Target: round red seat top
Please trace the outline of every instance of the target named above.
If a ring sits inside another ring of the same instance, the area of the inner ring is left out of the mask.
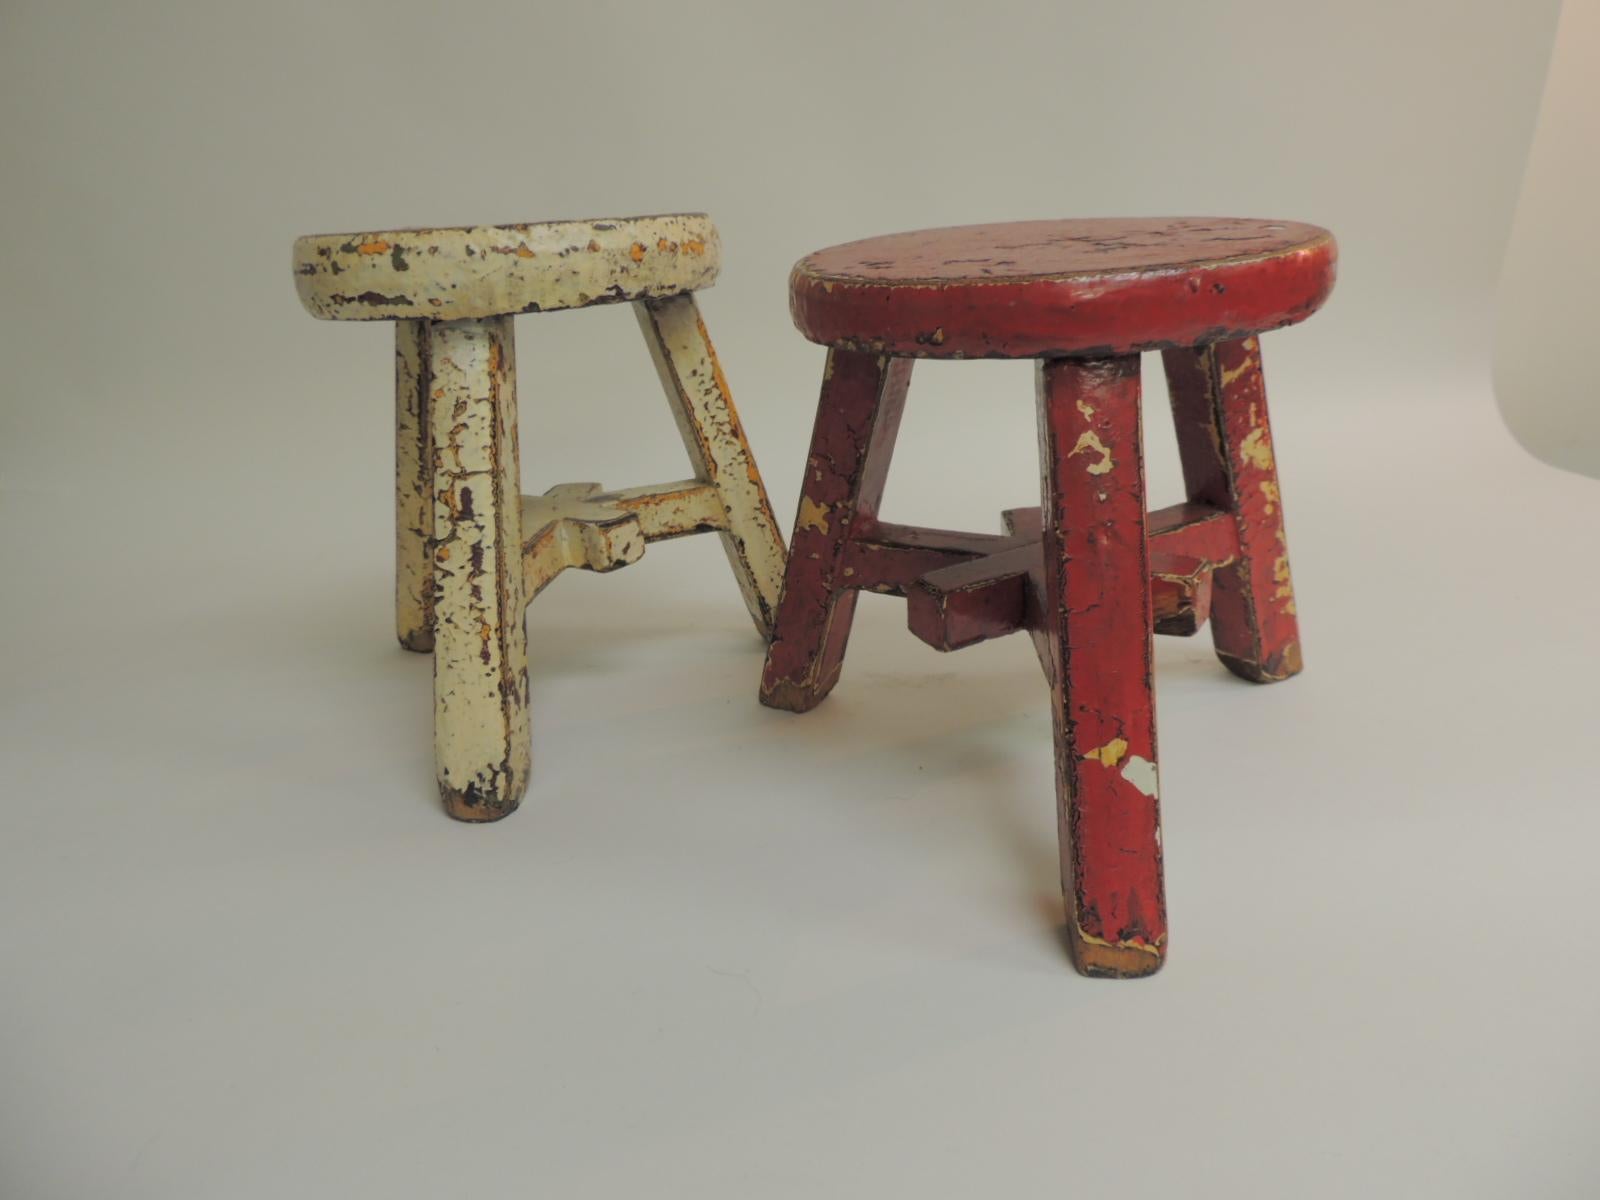
[[[1319,308],[1333,287],[1337,251],[1333,236],[1323,228],[1295,222],[1225,218],[1134,218],[1039,221],[955,227],[889,235],[823,249],[796,263],[790,282],[791,311],[798,329],[812,341],[840,348],[931,358],[1022,358],[1115,355],[1233,339],[1298,322]]]

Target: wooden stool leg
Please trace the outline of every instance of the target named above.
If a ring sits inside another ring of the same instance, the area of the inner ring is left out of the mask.
[[[433,588],[431,539],[433,472],[429,412],[428,323],[420,319],[395,322],[396,446],[396,629],[401,646],[421,654],[432,651],[434,643],[432,623]]]
[[[1057,789],[1069,942],[1077,967],[1086,974],[1125,977],[1151,974],[1160,968],[1166,951],[1166,923],[1161,854],[1152,669],[1152,605],[1148,572],[1138,356],[1092,360],[1056,359],[1038,363],[1038,405],[1043,477],[1044,624],[1055,728]]]
[[[699,480],[716,485],[727,514],[727,527],[720,535],[749,611],[763,639],[771,637],[786,558],[783,541],[712,343],[691,292],[663,299],[637,302],[633,305]]]
[[[844,573],[844,555],[854,528],[877,515],[914,360],[836,349],[829,352],[772,644],[768,651],[761,688],[762,704],[802,713],[817,705],[837,683],[857,597]]]
[[[1258,338],[1250,337],[1191,350],[1168,350],[1163,355],[1189,499],[1233,512],[1241,554],[1234,564],[1215,573],[1211,617],[1217,655],[1232,672],[1254,682],[1274,682],[1299,673],[1302,661],[1279,489],[1272,446]]]
[[[455,818],[473,821],[495,820],[515,810],[527,785],[530,761],[519,467],[512,317],[434,323],[430,327],[431,396],[430,404],[433,456],[435,735],[438,780],[446,810]]]

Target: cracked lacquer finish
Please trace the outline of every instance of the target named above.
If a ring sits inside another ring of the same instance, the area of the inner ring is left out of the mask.
[[[462,820],[494,820],[517,807],[529,774],[526,656],[523,607],[567,568],[609,572],[639,560],[649,542],[704,532],[720,534],[750,614],[762,636],[770,636],[785,563],[784,546],[709,335],[690,290],[713,282],[720,262],[716,229],[702,214],[340,235],[299,239],[295,246],[296,278],[302,300],[315,316],[343,320],[391,319],[396,321],[396,624],[402,646],[435,655],[438,783],[448,812]],[[607,303],[632,300],[696,475],[693,479],[607,491],[595,483],[560,484],[540,496],[522,496],[519,488],[511,314]]]
[[[1316,311],[1334,286],[1336,249],[1330,233],[1318,227],[1294,222],[1208,218],[1045,220],[939,229],[881,237],[822,250],[797,263],[791,278],[791,311],[804,335],[820,344],[933,358],[1092,356],[1193,345],[1296,323]]]
[[[674,295],[711,286],[720,269],[720,244],[714,224],[703,214],[672,214],[657,216],[305,236],[294,243],[295,283],[304,306],[316,317],[336,320],[455,319],[559,310]]]
[[[433,580],[431,551],[433,474],[429,412],[428,323],[420,321],[396,322],[395,370],[396,374],[396,618],[398,640],[406,649],[424,653],[433,650]]]
[[[1068,903],[1068,939],[1076,964],[1088,974],[1141,975],[1157,969],[1165,952],[1166,921],[1161,859],[1152,662],[1152,606],[1149,586],[1139,396],[1139,360],[1132,356],[1097,360],[1056,359],[1038,364],[1038,412],[1043,481],[1043,605],[1055,734],[1058,810],[1062,833],[1064,890]]]
[[[643,300],[634,307],[676,420],[684,444],[700,480],[714,486],[723,503],[724,519],[717,528],[750,614],[765,638],[771,635],[785,561],[782,538],[713,345],[693,295],[684,294],[663,300]]]
[[[1163,355],[1188,495],[1195,501],[1233,512],[1240,549],[1236,561],[1216,575],[1211,614],[1214,643],[1220,660],[1238,675],[1255,682],[1278,681],[1300,672],[1302,662],[1281,498],[1267,409],[1259,340],[1253,337],[1190,350],[1170,350]]]
[[[530,764],[521,513],[511,319],[505,316],[485,320],[435,323],[430,328],[434,597],[435,737],[439,784],[447,811],[461,820],[492,820],[516,808],[526,785]]]
[[[791,280],[791,306],[802,333],[831,347],[785,582],[762,685],[763,703],[802,712],[820,703],[839,678],[855,594],[864,590],[906,597],[908,628],[926,643],[947,652],[1022,630],[1029,632],[1052,690],[1067,944],[1081,972],[1127,978],[1159,970],[1167,948],[1152,670],[1152,634],[1191,636],[1210,621],[1223,662],[1249,679],[1274,681],[1299,669],[1299,648],[1256,331],[1299,320],[1319,304],[1333,281],[1334,246],[1326,231],[1285,222],[1182,220],[1052,222],[903,234],[821,252],[799,263]],[[1004,512],[1001,533],[972,533],[883,523],[877,511],[914,358],[1036,357],[1043,504]],[[1180,505],[1146,510],[1137,349],[1169,346],[1165,356],[1189,499]]]
[[[857,590],[868,577],[847,560],[848,551],[875,523],[910,378],[912,360],[838,350],[830,352],[790,550],[789,567],[761,685],[762,703],[799,712],[815,707],[837,683],[853,617]]]

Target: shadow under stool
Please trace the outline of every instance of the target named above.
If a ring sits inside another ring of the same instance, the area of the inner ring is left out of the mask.
[[[1229,670],[1255,683],[1282,680],[1301,670],[1301,654],[1257,334],[1303,320],[1323,304],[1335,281],[1336,246],[1329,232],[1306,224],[1232,219],[1103,219],[1011,223],[896,234],[822,250],[797,263],[790,280],[791,314],[805,337],[830,348],[777,619],[761,686],[762,703],[802,713],[818,704],[837,683],[859,590],[904,596],[911,632],[945,652],[1023,629],[1029,631],[1051,688],[1063,886],[1072,959],[1085,974],[1130,977],[1158,971],[1167,949],[1152,669],[1152,633],[1191,635],[1210,619],[1216,652]],[[918,359],[1034,358],[1043,506],[1005,512],[1002,534],[958,532],[884,523],[877,514],[913,364]],[[1162,351],[1188,501],[1147,512],[1140,409],[1140,352]]]
[[[703,213],[311,236],[294,243],[294,266],[298,295],[312,315],[325,320],[396,322],[396,598],[398,638],[408,650],[434,653],[436,773],[446,811],[464,821],[493,821],[515,810],[526,788],[530,766],[525,605],[567,567],[610,572],[640,559],[648,542],[700,532],[718,531],[757,629],[770,637],[784,562],[784,544],[693,293],[715,281],[721,262],[717,230]],[[537,497],[520,493],[513,315],[632,302],[694,468],[693,479],[606,492],[594,483],[562,484]]]

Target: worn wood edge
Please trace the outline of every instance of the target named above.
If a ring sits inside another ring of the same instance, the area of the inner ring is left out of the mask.
[[[1333,264],[1337,262],[1337,240],[1329,230],[1322,229],[1318,235],[1277,250],[1158,264],[1125,269],[1019,273],[982,278],[952,279],[933,276],[906,276],[885,280],[870,276],[819,271],[810,266],[812,254],[797,261],[791,271],[791,281],[799,279],[825,286],[863,289],[907,287],[927,288],[954,287],[990,287],[1047,282],[1080,282],[1092,280],[1186,274],[1280,259],[1326,249]],[[817,254],[875,240],[869,238],[825,248]],[[931,236],[959,226],[922,230]]]
[[[1111,942],[1087,933],[1073,923],[1065,931],[1075,968],[1088,977],[1124,979],[1147,977],[1160,971],[1166,962],[1167,940],[1165,933],[1152,944],[1141,939],[1124,942]]]
[[[720,270],[720,238],[713,223],[703,214],[668,214],[652,217],[313,235],[296,239],[292,255],[296,291],[305,309],[318,319],[356,321],[411,319],[455,320],[558,310],[671,296],[712,286]]]

